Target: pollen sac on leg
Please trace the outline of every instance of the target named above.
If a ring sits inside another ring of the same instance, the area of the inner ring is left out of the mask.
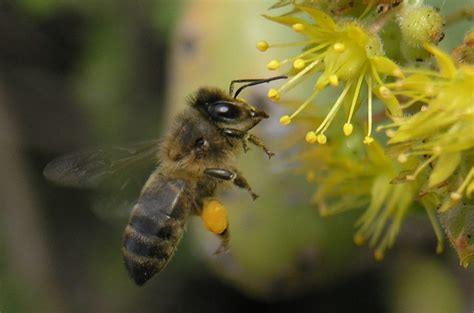
[[[201,216],[204,223],[208,229],[212,232],[216,234],[221,234],[226,230],[228,226],[228,222],[227,211],[225,207],[219,201],[214,198],[209,198],[204,200],[203,205]]]

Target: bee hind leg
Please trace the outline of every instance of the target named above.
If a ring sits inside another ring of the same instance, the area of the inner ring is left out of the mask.
[[[217,200],[213,198],[208,198],[203,201],[203,207],[201,217],[204,223],[209,230],[219,236],[221,240],[221,244],[217,249],[214,254],[220,254],[228,251],[229,247],[230,237],[229,232],[227,212],[226,208]]]
[[[230,249],[230,237],[229,228],[227,227],[225,231],[218,235],[220,238],[221,242],[219,246],[214,253],[214,255],[218,255],[220,254],[227,253]]]

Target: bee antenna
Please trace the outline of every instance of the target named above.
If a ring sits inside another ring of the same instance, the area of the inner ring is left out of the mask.
[[[230,83],[229,90],[229,94],[235,99],[242,91],[244,89],[248,87],[261,84],[270,82],[276,80],[282,79],[286,79],[289,77],[282,75],[284,76],[277,76],[269,78],[263,79],[244,79],[234,80]],[[237,83],[247,83],[239,88],[235,93],[233,96],[232,96],[234,87],[235,86],[233,85]]]

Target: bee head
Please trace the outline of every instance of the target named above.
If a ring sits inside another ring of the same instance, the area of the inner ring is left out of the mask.
[[[259,110],[242,99],[237,97],[242,90],[247,87],[272,81],[273,80],[287,78],[284,76],[280,76],[269,79],[247,80],[236,80],[231,82],[228,95],[222,90],[215,88],[200,88],[197,92],[195,96],[191,101],[191,105],[220,128],[226,128],[230,127],[244,131],[248,131],[260,122],[260,121],[269,117],[266,112]],[[247,84],[242,86],[233,94],[233,84],[247,82]]]
[[[195,98],[191,102],[192,106],[219,128],[227,128],[229,127],[246,131],[252,128],[262,120],[268,118],[268,114],[263,111],[257,109],[241,99],[234,99],[221,90],[216,88],[202,88],[197,91]]]

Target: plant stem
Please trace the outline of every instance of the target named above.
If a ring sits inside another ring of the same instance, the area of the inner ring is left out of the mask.
[[[390,19],[393,15],[393,13],[398,9],[392,9],[382,14],[370,25],[368,29],[370,33],[376,34],[381,30]]]

